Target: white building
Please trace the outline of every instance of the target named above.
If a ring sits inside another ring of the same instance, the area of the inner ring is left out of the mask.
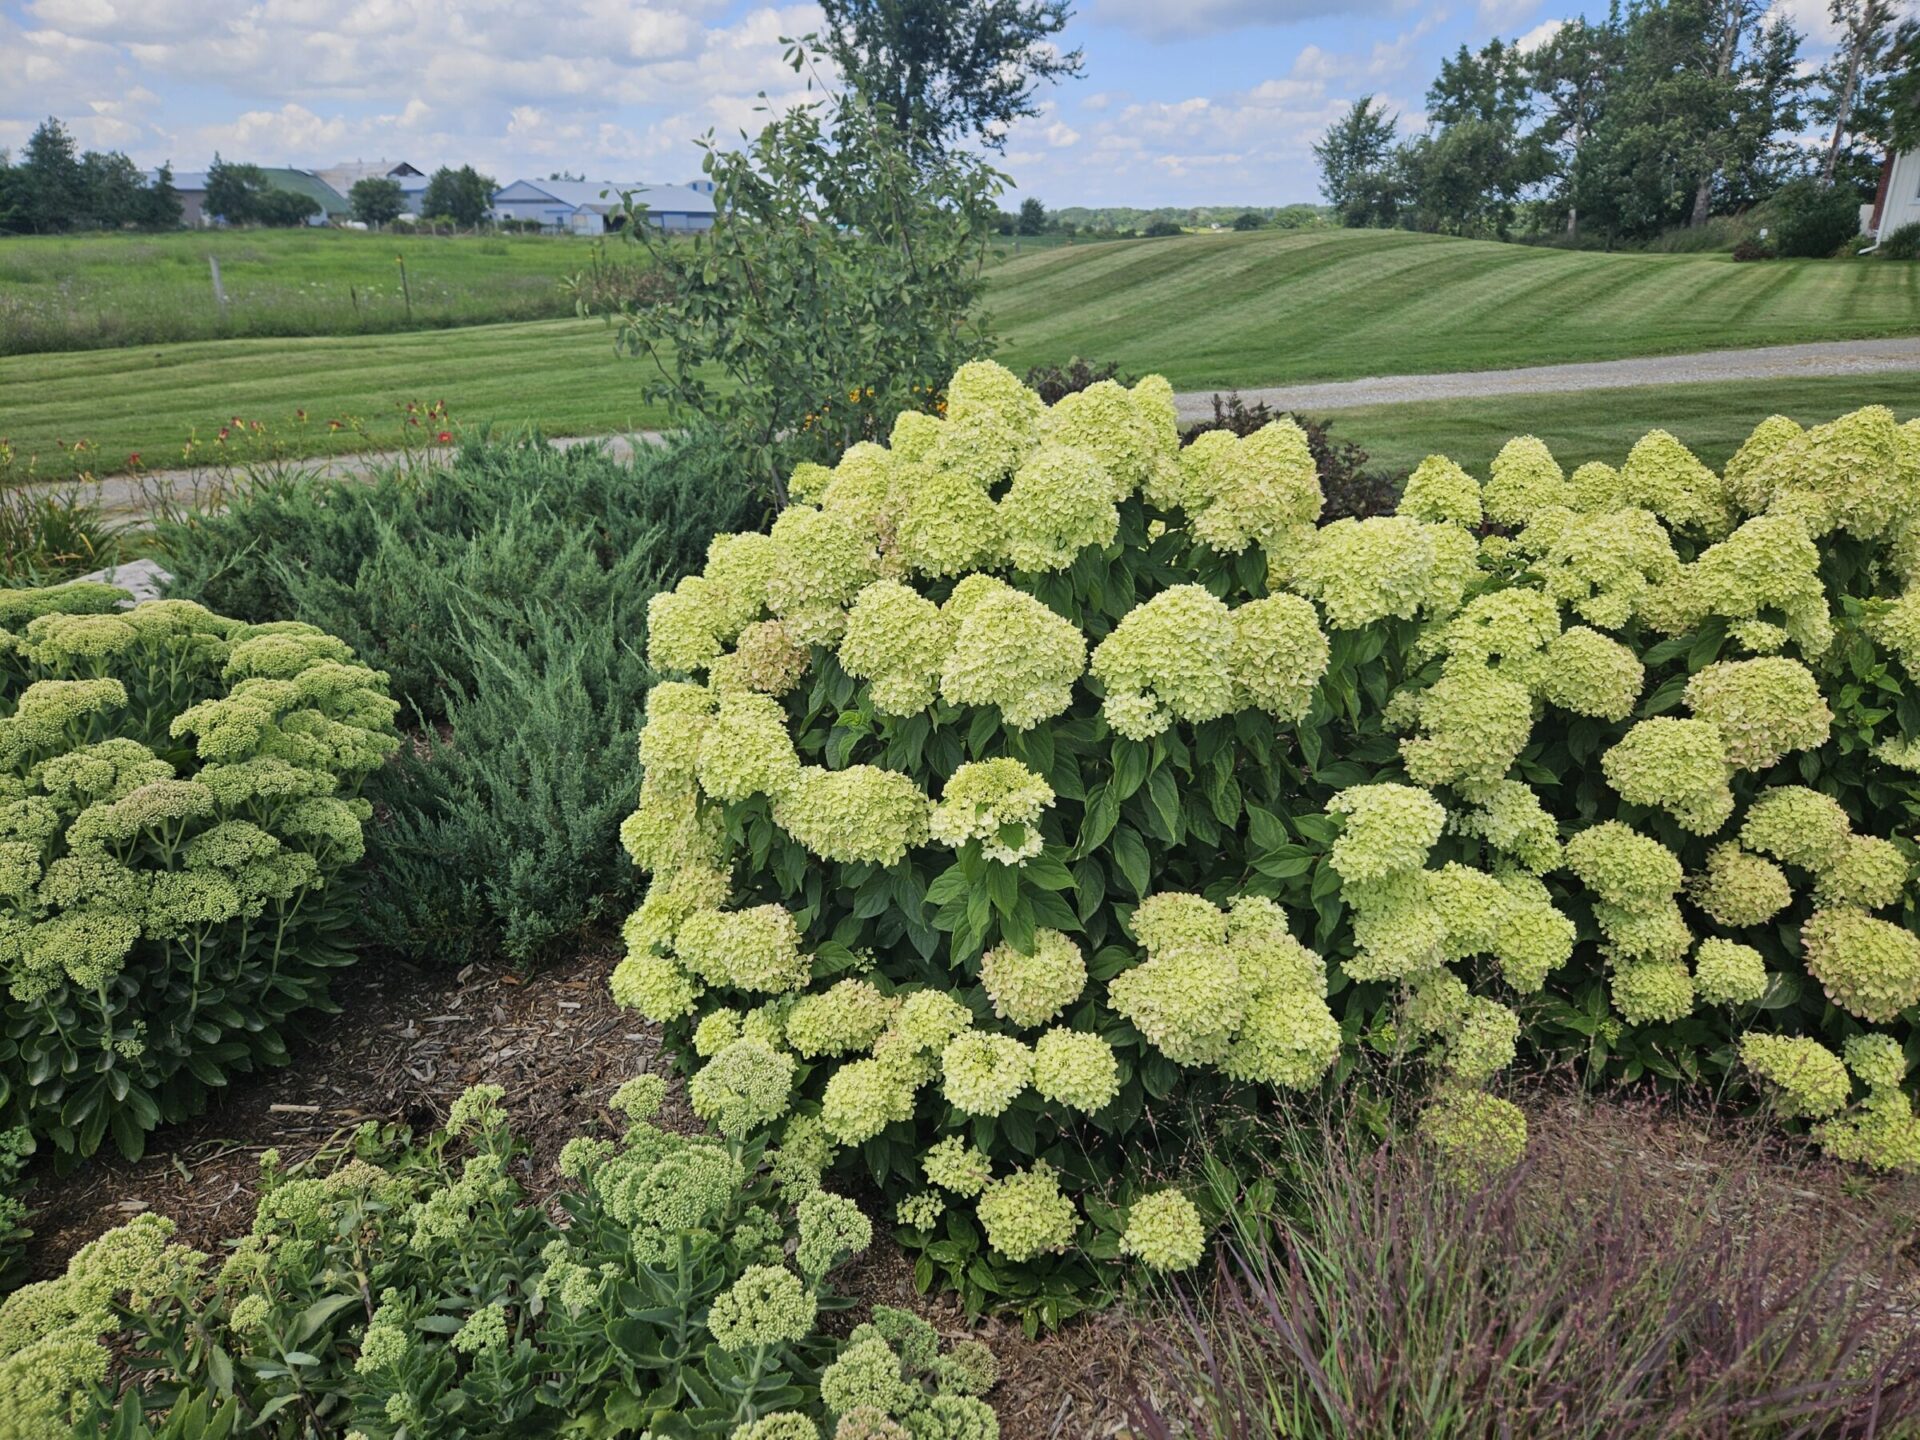
[[[493,214],[496,221],[537,221],[546,230],[598,236],[620,228],[626,196],[630,194],[635,205],[646,205],[648,221],[668,231],[703,231],[711,228],[715,209],[711,196],[691,186],[603,181],[531,180],[516,180],[493,193]]]
[[[1863,228],[1878,241],[1904,226],[1920,222],[1920,148],[1888,156],[1882,170],[1877,195]]]

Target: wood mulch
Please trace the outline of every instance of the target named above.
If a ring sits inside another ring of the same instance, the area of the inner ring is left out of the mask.
[[[432,1129],[465,1087],[482,1082],[501,1085],[516,1133],[533,1152],[525,1183],[539,1197],[555,1184],[554,1161],[564,1141],[589,1129],[615,1086],[645,1069],[659,1048],[657,1030],[613,1004],[606,981],[615,953],[602,941],[534,973],[521,973],[503,966],[433,972],[371,957],[344,974],[334,988],[340,1014],[314,1017],[288,1039],[292,1062],[282,1069],[237,1078],[204,1116],[150,1135],[146,1155],[131,1163],[105,1151],[71,1176],[57,1177],[43,1167],[28,1198],[37,1213],[27,1260],[37,1278],[58,1272],[77,1247],[142,1210],[157,1210],[176,1221],[181,1240],[210,1252],[252,1226],[259,1153],[271,1147],[293,1164],[368,1120]]]

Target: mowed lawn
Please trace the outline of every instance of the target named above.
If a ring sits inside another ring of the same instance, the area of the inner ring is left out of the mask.
[[[659,427],[665,417],[639,401],[643,366],[614,355],[611,330],[598,321],[571,320],[483,326],[392,335],[222,341],[0,358],[0,433],[47,478],[62,478],[84,467],[106,474],[127,468],[127,456],[138,453],[145,469],[178,466],[190,431],[206,443],[230,421],[261,422],[291,453],[314,455],[393,445],[409,402],[427,407],[443,401],[456,427],[535,425],[552,436]],[[78,463],[62,448],[82,439],[92,452]],[[353,422],[333,431],[332,421]]]
[[[1665,428],[1716,469],[1728,460],[1760,421],[1773,414],[1784,414],[1808,426],[1871,403],[1889,406],[1902,421],[1920,417],[1920,372],[1892,372],[1851,377],[1704,383],[1373,406],[1327,412],[1335,437],[1353,440],[1369,451],[1369,468],[1406,472],[1430,453],[1445,454],[1484,479],[1498,448],[1514,435],[1530,433],[1542,438],[1567,470],[1593,459],[1618,464],[1635,442],[1651,429]]]
[[[1015,368],[1077,356],[1164,374],[1180,390],[1519,366],[1787,343],[1920,333],[1920,263],[1872,260],[1735,263],[1728,256],[1577,252],[1391,231],[1338,231],[1205,234],[1058,249],[1010,260],[993,272],[990,308],[1005,341],[1001,358]]]
[[[1164,374],[1181,390],[1513,366],[1825,339],[1920,333],[1920,263],[1872,261],[1734,263],[1723,257],[1574,253],[1391,232],[1330,231],[1189,236],[1061,247],[993,268],[989,304],[1003,340],[999,358],[1015,368],[1079,355]],[[116,471],[136,451],[146,466],[175,463],[190,429],[205,435],[236,416],[286,430],[298,409],[311,419],[293,439],[305,454],[343,447],[324,421],[348,415],[366,423],[371,444],[389,443],[399,406],[443,400],[459,424],[537,425],[550,434],[590,434],[661,425],[666,417],[639,402],[646,366],[614,357],[610,330],[599,322],[564,319],[397,334],[225,340],[0,358],[0,432],[52,478],[75,470],[58,442],[91,441],[90,467]],[[1641,429],[1663,421],[1662,401],[1613,390],[1595,400],[1446,402],[1420,408],[1437,424],[1509,426],[1559,406],[1567,419],[1627,412]],[[1702,410],[1748,426],[1776,407],[1764,395],[1810,396],[1807,381],[1703,387],[1723,397]],[[1832,409],[1849,408],[1848,394],[1899,399],[1920,393],[1911,376],[1835,381]]]

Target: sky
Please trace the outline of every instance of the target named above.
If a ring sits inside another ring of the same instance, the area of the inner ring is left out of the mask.
[[[783,59],[783,40],[820,25],[814,6],[692,0],[0,0],[0,148],[17,149],[44,115],[61,116],[85,148],[120,149],[142,164],[201,170],[214,156],[315,169],[343,161],[406,160],[424,170],[469,162],[502,182],[566,171],[617,182],[683,182],[699,175],[698,137],[711,129],[724,139],[757,127],[762,108],[804,100],[805,86]],[[1559,0],[1082,0],[1060,43],[1084,51],[1085,77],[1041,91],[1041,113],[1016,124],[997,163],[1014,181],[1009,201],[1036,195],[1048,205],[1284,204],[1318,199],[1311,144],[1355,97],[1376,93],[1417,132],[1425,88],[1445,54],[1494,36],[1536,44],[1581,6]],[[1824,0],[1779,0],[1821,54],[1831,39]]]

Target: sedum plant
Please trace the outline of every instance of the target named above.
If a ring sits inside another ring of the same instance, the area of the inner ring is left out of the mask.
[[[647,1434],[662,1440],[817,1440],[907,1433],[930,1440],[995,1440],[999,1425],[981,1396],[998,1378],[993,1356],[975,1341],[948,1347],[918,1318],[879,1306],[842,1346],[819,1332],[819,1313],[846,1305],[828,1289],[829,1273],[868,1247],[872,1227],[854,1203],[824,1190],[804,1156],[766,1157],[764,1140],[676,1134],[651,1123],[667,1087],[646,1075],[621,1086],[610,1102],[630,1122],[622,1139],[576,1138],[562,1152],[561,1221],[524,1191],[525,1152],[509,1132],[499,1087],[477,1086],[455,1101],[445,1129],[421,1140],[369,1124],[339,1153],[289,1171],[267,1152],[255,1225],[218,1261],[171,1242],[169,1221],[148,1215],[81,1250],[65,1275],[0,1301],[0,1440],[27,1440],[72,1422],[80,1433],[149,1434],[138,1417],[238,1412],[244,1433],[277,1436],[355,1434],[374,1440],[443,1433],[500,1437]],[[123,1358],[121,1390],[103,1339]]]
[[[1621,463],[1566,470],[1531,436],[1505,446],[1484,482],[1439,456],[1421,464],[1394,515],[1318,526],[1322,500],[1304,435],[1288,421],[1178,447],[1167,383],[1096,384],[1049,407],[997,366],[974,362],[952,377],[945,419],[903,415],[886,445],[854,444],[831,469],[803,464],[770,534],[717,537],[704,570],[652,602],[649,658],[676,678],[653,690],[639,748],[643,788],[622,840],[651,882],[612,980],[616,998],[667,1024],[696,1079],[747,1040],[793,1077],[788,1127],[870,1173],[893,1197],[923,1285],[942,1271],[974,1305],[1011,1304],[1048,1323],[1080,1304],[1099,1258],[1199,1255],[1169,1199],[1128,1239],[1151,1151],[1183,1143],[1173,1102],[1202,1110],[1320,1086],[1355,1046],[1417,1062],[1430,1081],[1420,1126],[1449,1172],[1468,1180],[1512,1161],[1526,1141],[1523,1116],[1488,1087],[1524,1046],[1582,1056],[1593,1078],[1717,1080],[1782,1092],[1834,1150],[1888,1165],[1920,1158],[1920,1138],[1890,1052],[1837,1049],[1874,1025],[1904,1044],[1920,977],[1909,884],[1920,717],[1903,672],[1920,648],[1905,579],[1920,562],[1920,434],[1871,409],[1809,432],[1776,417],[1718,475],[1658,430]]]
[[[231,1073],[285,1061],[282,1033],[291,1016],[326,1004],[330,974],[353,958],[343,941],[353,910],[348,874],[363,853],[361,782],[397,744],[384,676],[357,663],[343,642],[302,623],[243,625],[185,601],[153,601],[122,610],[127,595],[108,586],[82,585],[0,593],[0,1010],[0,1114],[51,1140],[58,1160],[90,1155],[110,1132],[121,1153],[137,1157],[152,1126],[194,1114]]]

